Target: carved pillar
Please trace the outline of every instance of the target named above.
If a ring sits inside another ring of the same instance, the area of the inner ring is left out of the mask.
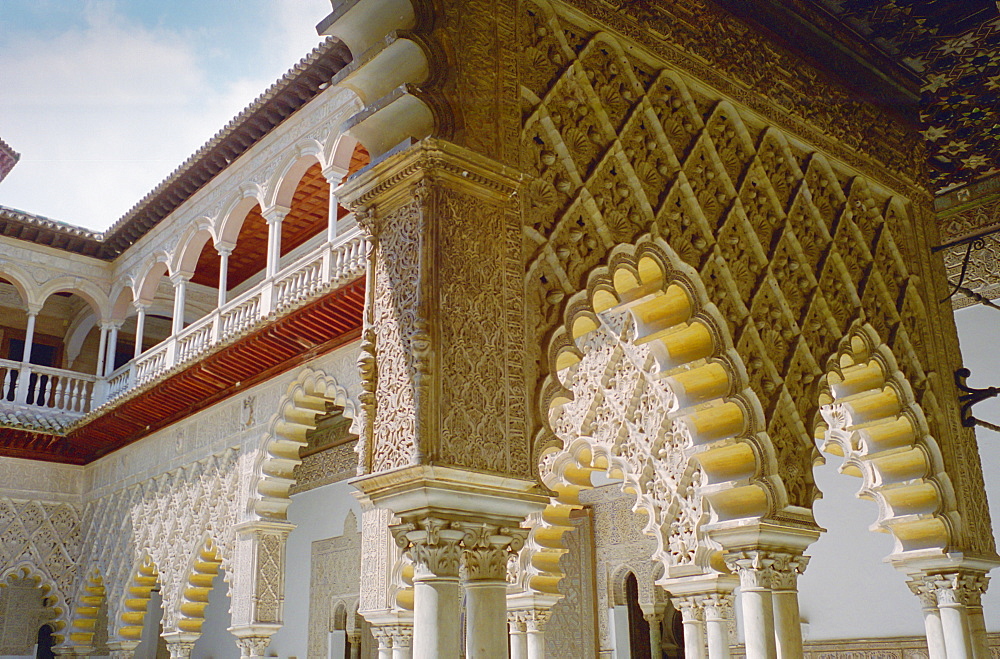
[[[464,529],[454,527],[450,521],[433,517],[426,518],[393,526],[392,531],[397,543],[407,551],[414,565],[414,603],[413,654],[418,657],[438,657],[442,659],[457,659],[460,653],[461,633],[459,568],[461,559],[461,542],[465,535]]]
[[[287,522],[257,520],[236,526],[237,542],[233,572],[232,625],[229,630],[236,638],[241,650],[266,649],[269,638],[281,628],[283,621],[285,559],[286,540],[294,525]]]
[[[95,373],[98,377],[102,377],[104,373],[107,342],[107,336],[110,325],[110,323],[104,322],[100,322],[100,330],[97,363]]]
[[[909,588],[921,601],[927,640],[929,659],[947,659],[947,652],[945,644],[941,618],[937,603],[936,588],[932,582],[923,577],[917,577],[908,581]]]
[[[772,566],[772,592],[775,623],[776,650],[778,658],[796,659],[802,657],[802,646],[801,623],[797,593],[797,577],[804,572],[809,559],[799,555],[777,552],[773,554],[774,562]]]
[[[772,590],[773,568],[774,560],[766,551],[752,550],[726,556],[726,562],[740,577],[745,642],[747,656],[762,659],[775,659],[777,655],[775,635]]]
[[[377,659],[392,659],[392,634],[389,625],[378,625],[370,627],[372,634],[377,646]]]
[[[322,172],[325,179],[330,187],[330,201],[328,211],[328,222],[327,239],[330,243],[337,237],[338,205],[333,193],[333,190],[339,186],[343,181],[347,173],[347,170],[336,165],[332,165]]]
[[[25,333],[25,337],[22,358],[22,362],[26,363],[30,363],[36,319],[40,309],[29,307],[26,312],[27,314],[27,323]]]
[[[510,659],[527,659],[528,651],[526,629],[526,624],[523,618],[523,612],[519,611],[509,611],[507,615],[510,639]]]
[[[733,595],[729,593],[711,593],[703,596],[702,605],[705,623],[708,654],[708,659],[730,659],[730,646],[729,629],[733,614]]]
[[[509,171],[492,161],[439,140],[428,139],[386,158],[339,188],[337,197],[354,211],[371,241],[364,339],[360,368],[364,382],[361,474],[353,483],[374,506],[390,510],[404,521],[393,534],[415,560],[414,656],[454,657],[460,646],[458,575],[439,568],[439,553],[458,564],[463,533],[452,522],[517,529],[529,513],[543,509],[548,500],[537,485],[530,457],[523,369],[523,275],[521,265],[521,234],[515,194],[519,184]],[[473,607],[488,602],[489,628],[472,632],[506,640],[504,605],[497,608],[491,586],[480,589]]]
[[[923,584],[922,588],[933,589],[939,613],[947,659],[977,659],[990,656],[990,652],[985,640],[985,624],[980,622],[981,616],[981,596],[987,585],[987,578],[982,572],[962,571],[948,573],[925,575],[922,579]]]
[[[674,598],[672,599],[674,606],[681,614],[682,618],[685,654],[685,659],[705,659],[705,633],[704,618],[700,595],[688,595]],[[748,657],[754,656],[748,649]]]
[[[409,625],[398,624],[391,627],[392,643],[392,659],[411,659],[412,653],[413,627]]]

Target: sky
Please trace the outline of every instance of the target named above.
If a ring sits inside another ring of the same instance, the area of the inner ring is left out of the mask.
[[[0,187],[0,204],[98,231],[107,229],[252,101],[320,42],[314,26],[331,12],[331,0],[0,0],[0,137],[22,157]]]

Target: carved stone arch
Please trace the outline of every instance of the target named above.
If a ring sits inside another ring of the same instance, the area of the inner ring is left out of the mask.
[[[260,200],[264,198],[256,186],[250,186],[239,193],[235,198],[231,199],[223,212],[220,216],[215,231],[218,242],[230,245],[235,245],[244,221],[251,210],[258,205],[263,209],[266,205]]]
[[[764,427],[762,405],[749,387],[746,370],[717,308],[710,302],[697,273],[681,261],[663,241],[646,236],[635,245],[620,245],[589,277],[586,291],[590,308],[584,311],[572,297],[562,323],[550,342],[549,358],[560,393],[543,386],[549,406],[549,427],[565,446],[581,438],[589,439],[591,456],[613,477],[620,476],[637,498],[637,507],[650,515],[646,530],[658,539],[657,559],[663,564],[667,579],[689,570],[707,570],[720,565],[719,547],[707,538],[701,526],[714,530],[767,520],[788,512],[789,505],[773,447]],[[617,404],[622,422],[611,438],[600,416]],[[613,391],[608,384],[620,376],[616,368],[639,384],[632,390]],[[687,539],[678,540],[674,523],[682,511],[692,525]],[[647,418],[660,425],[641,428]],[[586,368],[608,369],[587,375]],[[590,365],[583,364],[588,354],[595,355]],[[625,397],[617,403],[607,397],[620,395]],[[702,498],[709,506],[700,509]]]
[[[330,624],[330,631],[347,631],[350,614],[350,610],[345,599],[338,599],[332,608]]]
[[[161,280],[168,273],[169,265],[169,255],[164,252],[159,252],[149,260],[148,264],[140,270],[141,274],[137,275],[136,280],[133,285],[133,294],[134,300],[148,304],[152,303]]]
[[[117,635],[125,639],[135,641],[141,640],[145,618],[152,592],[159,584],[159,572],[151,557],[147,553],[137,563],[123,592],[119,609],[120,613]]]
[[[67,292],[77,295],[88,303],[96,315],[102,319],[110,318],[110,303],[107,292],[91,282],[80,277],[72,276],[61,276],[46,282],[39,291],[39,299],[43,305],[48,298],[56,293]]]
[[[37,287],[28,273],[15,263],[4,261],[0,263],[0,277],[8,281],[18,292],[25,306],[39,308],[45,300],[39,296]]]
[[[325,413],[330,405],[341,407],[345,416],[353,420],[357,415],[354,402],[348,392],[331,377],[322,372],[306,368],[288,388],[278,405],[278,411],[271,419],[257,468],[254,486],[250,497],[252,512],[260,518],[285,521],[287,509],[290,503],[289,489],[294,482],[293,470],[300,463],[299,448],[306,444],[306,433],[316,427],[315,419],[317,415]]]
[[[206,217],[201,217],[187,227],[171,257],[169,270],[171,274],[182,273],[193,274],[203,248],[208,241],[217,242],[210,219]]]
[[[179,612],[177,623],[178,631],[194,634],[201,633],[209,597],[215,578],[224,564],[219,545],[207,534],[193,549],[192,556],[185,574],[182,587],[177,595],[180,599],[177,608]],[[228,584],[229,576],[227,571],[226,578]]]
[[[295,154],[289,156],[277,169],[272,179],[266,182],[264,197],[267,201],[266,207],[278,205],[288,208],[292,206],[293,197],[300,181],[308,169],[316,164],[325,169],[322,146],[314,140],[309,139],[298,145]]]
[[[105,603],[105,589],[103,576],[98,568],[92,568],[85,576],[80,588],[75,598],[72,620],[70,625],[69,640],[71,644],[87,647],[94,647],[94,639],[97,632],[97,628],[101,606]]]
[[[896,358],[871,326],[857,324],[843,342],[839,351],[831,360],[820,393],[820,417],[816,425],[816,438],[822,441],[822,451],[845,458],[839,471],[863,479],[858,497],[873,500],[878,506],[878,518],[872,529],[891,533],[896,541],[892,556],[902,558],[909,552],[936,550],[942,554],[951,551],[955,540],[961,537],[962,524],[951,480],[945,469],[937,441],[929,432],[924,412],[915,400],[911,386],[897,365]]]
[[[43,604],[52,610],[54,616],[52,620],[48,622],[52,627],[54,632],[53,636],[55,644],[59,645],[67,641],[63,631],[67,628],[68,612],[67,600],[50,575],[29,561],[20,561],[3,569],[0,573],[0,588],[5,587],[13,580],[31,580],[43,591]]]
[[[326,163],[325,168],[329,169],[335,168],[346,173],[349,170],[352,157],[359,142],[357,138],[346,133],[340,133],[334,139],[328,140],[326,145],[324,145],[323,159]]]

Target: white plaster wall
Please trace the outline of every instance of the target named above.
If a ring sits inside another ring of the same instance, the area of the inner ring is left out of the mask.
[[[192,651],[191,659],[239,659],[240,653],[234,637],[228,630],[231,625],[229,586],[225,581],[225,572],[221,570],[213,580],[212,588],[209,593],[208,604],[205,610],[205,618],[202,628],[202,634],[196,643]]]
[[[973,372],[967,384],[976,387],[1000,386],[1000,315],[1000,311],[978,305],[955,312],[965,365]],[[976,431],[993,528],[994,537],[997,537],[1000,526],[1000,434],[977,426]],[[1000,574],[995,569],[991,574],[994,581],[983,600],[984,610],[988,631],[1000,631]],[[995,424],[1000,424],[1000,399],[991,399],[976,405],[973,409],[974,416]]]
[[[361,508],[352,493],[355,489],[344,480],[295,495],[288,511],[289,520],[297,526],[289,536],[287,545],[284,614],[284,627],[272,637],[267,654],[271,656],[305,659],[307,654],[311,560],[311,546],[314,541],[341,535],[347,513],[352,509],[357,517],[361,519]]]

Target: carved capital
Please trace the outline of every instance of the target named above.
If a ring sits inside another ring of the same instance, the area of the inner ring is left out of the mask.
[[[947,574],[934,575],[931,577],[935,591],[938,607],[981,606],[981,598],[986,589],[988,582],[988,577],[981,573],[956,572]]]
[[[412,625],[406,624],[383,624],[371,626],[371,632],[377,644],[380,649],[397,648],[407,648],[411,646],[412,642],[413,629]]]
[[[460,523],[456,526],[465,530],[463,560],[464,576],[467,581],[482,580],[506,580],[508,561],[511,555],[516,554],[523,546],[528,533],[526,529],[503,527],[485,524],[474,524]]]
[[[461,543],[466,533],[464,529],[454,527],[454,522],[434,517],[427,517],[413,521],[407,522],[389,527],[396,542],[409,556],[414,564],[415,571],[414,580],[426,579],[433,577],[458,577],[462,551]]]
[[[258,657],[264,657],[267,648],[269,644],[270,636],[248,636],[236,639],[236,643],[239,648],[241,653],[241,657],[253,658]]]
[[[744,552],[738,552],[726,556],[725,560],[730,569],[740,576],[741,590],[768,590],[772,588],[775,572],[774,568],[775,558],[771,552],[760,550],[753,550]]]
[[[937,609],[937,597],[936,588],[933,580],[921,575],[908,580],[907,584],[912,593],[918,597],[924,609]]]
[[[793,554],[776,552],[771,555],[774,559],[772,578],[772,589],[776,591],[797,591],[797,579],[804,571],[809,561],[809,557]]]
[[[683,623],[702,622],[704,619],[703,599],[701,595],[695,594],[671,598],[673,605],[681,614]]]
[[[196,641],[183,640],[185,641],[167,641],[167,648],[170,655],[170,659],[190,659],[191,654]]]
[[[728,621],[733,619],[734,608],[734,596],[730,593],[726,593],[717,592],[702,595],[700,601],[704,614],[705,621]]]

